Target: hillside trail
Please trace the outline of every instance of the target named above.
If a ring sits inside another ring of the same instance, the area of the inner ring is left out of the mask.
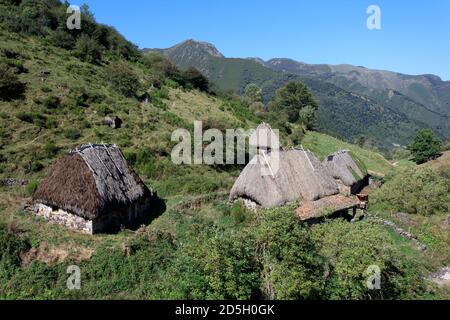
[[[405,239],[409,240],[419,251],[423,252],[427,250],[428,249],[426,245],[420,242],[416,236],[405,230],[397,226],[394,222],[380,217],[376,214],[372,213],[366,213],[366,217],[369,221],[373,221],[384,225],[388,227],[400,236]]]

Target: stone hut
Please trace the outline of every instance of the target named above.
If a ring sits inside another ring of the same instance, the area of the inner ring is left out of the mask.
[[[347,150],[343,150],[330,155],[323,161],[323,165],[331,176],[337,181],[341,193],[348,196],[357,194],[359,192],[369,183],[369,176],[368,171],[363,162],[355,155],[351,152]]]
[[[293,149],[274,153],[258,155],[244,168],[234,185],[230,194],[230,202],[240,198],[265,208],[280,206],[296,200],[314,201],[329,196],[334,195],[339,193],[339,189],[335,180],[328,174],[320,160],[316,158],[314,154],[303,149]]]
[[[127,163],[120,149],[113,145],[97,144],[99,145],[84,145],[58,160],[51,169],[47,177],[39,187],[33,196],[32,203],[32,209],[34,213],[45,218],[50,221],[63,225],[68,228],[91,234],[116,231],[123,227],[132,226],[146,220],[153,206],[154,195],[145,185],[139,177]]]

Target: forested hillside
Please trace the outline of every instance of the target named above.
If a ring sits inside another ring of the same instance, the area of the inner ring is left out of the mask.
[[[420,128],[430,127],[443,138],[449,138],[450,131],[449,122],[450,111],[445,89],[449,84],[431,77],[416,77],[387,72],[378,72],[349,66],[309,65],[286,59],[274,59],[266,62],[260,59],[240,59],[226,58],[211,44],[189,40],[164,50],[159,49],[156,51],[163,53],[181,68],[195,67],[221,88],[243,94],[248,84],[256,84],[262,88],[265,102],[269,101],[274,95],[277,89],[283,86],[290,80],[297,80],[306,83],[320,102],[322,107],[319,111],[319,125],[320,129],[350,142],[362,137],[384,151],[391,150],[400,145],[404,147]]]

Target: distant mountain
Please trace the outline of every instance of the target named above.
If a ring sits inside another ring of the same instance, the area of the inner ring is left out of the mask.
[[[272,59],[264,63],[265,66],[274,70],[289,73],[314,77],[331,83],[350,91],[354,91],[371,96],[376,97],[384,92],[391,96],[394,94],[400,94],[427,108],[432,112],[450,118],[450,82],[443,81],[438,76],[432,75],[407,75],[389,71],[375,70],[349,65],[315,65],[307,64],[289,59]]]
[[[442,81],[439,77],[432,75],[412,76],[388,71],[372,70],[362,67],[347,65],[312,65],[288,59],[273,59],[266,61],[259,58],[227,58],[211,44],[189,40],[167,49],[152,49],[164,54],[181,68],[196,67],[223,90],[231,90],[242,95],[248,84],[255,83],[263,89],[264,100],[268,101],[279,87],[283,86],[290,80],[302,81],[310,88],[320,103],[319,118],[319,127],[323,131],[351,141],[360,136],[365,136],[382,149],[387,150],[396,145],[406,145],[420,128],[431,127],[442,137],[450,138],[450,82]]]

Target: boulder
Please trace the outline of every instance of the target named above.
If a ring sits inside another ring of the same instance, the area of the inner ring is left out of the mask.
[[[108,116],[104,118],[103,123],[103,124],[108,126],[114,129],[116,129],[120,128],[122,124],[122,120],[119,117],[115,116]]]

